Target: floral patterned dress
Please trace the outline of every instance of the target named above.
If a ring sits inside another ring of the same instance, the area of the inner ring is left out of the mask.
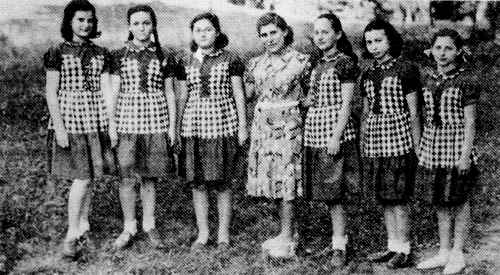
[[[276,199],[292,200],[298,196],[302,196],[302,149],[303,127],[302,116],[298,106],[300,101],[304,96],[304,83],[307,83],[310,67],[309,56],[288,48],[280,56],[272,55],[267,53],[255,58],[250,61],[245,79],[249,87],[253,86],[257,99],[250,136],[251,140],[249,153],[247,191],[250,196],[266,197]]]

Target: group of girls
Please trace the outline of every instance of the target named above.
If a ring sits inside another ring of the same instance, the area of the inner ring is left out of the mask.
[[[417,163],[426,168],[425,183],[433,189],[431,199],[438,209],[440,247],[438,255],[417,264],[420,269],[443,267],[446,274],[457,273],[465,267],[463,248],[470,213],[469,194],[477,175],[476,156],[473,146],[475,131],[475,110],[479,95],[477,80],[462,58],[463,41],[455,31],[448,29],[439,30],[433,38],[431,51],[433,66],[422,70],[401,58],[402,38],[390,23],[377,19],[366,25],[362,38],[363,56],[375,60],[361,75],[359,82],[363,104],[360,132],[351,113],[353,95],[360,71],[357,58],[338,18],[332,14],[321,15],[314,22],[313,41],[322,54],[318,62],[292,48],[293,31],[283,18],[274,13],[266,13],[257,20],[257,32],[265,50],[263,54],[250,60],[246,67],[235,54],[224,49],[228,42],[216,15],[209,13],[198,14],[189,25],[192,35],[191,54],[177,60],[159,44],[156,15],[149,5],[131,7],[127,13],[129,36],[123,47],[111,52],[90,42],[98,35],[95,8],[87,0],[72,0],[65,8],[61,31],[65,41],[50,49],[43,58],[47,73],[47,102],[50,114],[50,169],[52,174],[73,180],[68,198],[68,230],[63,243],[63,255],[73,258],[77,253],[77,243],[89,235],[90,182],[101,177],[116,154],[121,179],[119,193],[124,220],[123,231],[114,242],[115,249],[123,249],[133,242],[137,234],[135,185],[139,182],[143,213],[142,228],[148,242],[154,248],[163,247],[162,237],[155,225],[155,184],[175,171],[174,154],[178,146],[178,170],[192,188],[198,235],[190,248],[194,251],[205,251],[209,237],[208,213],[210,189],[217,192],[218,222],[217,247],[223,251],[230,247],[232,169],[240,147],[248,138],[246,120],[246,99],[256,99],[250,135],[247,189],[248,196],[272,198],[280,201],[281,232],[261,245],[270,256],[288,258],[295,255],[297,239],[294,233],[294,200],[301,197],[329,205],[333,232],[331,242],[321,254],[330,256],[332,265],[339,267],[347,264],[344,205],[350,181],[358,181],[361,168],[352,157],[359,146],[368,172],[368,183],[374,188],[377,201],[383,206],[387,238],[387,250],[367,256],[372,262],[386,262],[389,268],[402,268],[413,264],[410,242],[407,205],[413,193]],[[454,227],[454,243],[450,246],[450,227]]]

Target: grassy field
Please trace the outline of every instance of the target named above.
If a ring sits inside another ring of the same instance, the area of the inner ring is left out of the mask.
[[[57,38],[58,23],[50,18],[61,13],[61,7],[49,7],[40,13],[39,21],[34,19],[11,21],[11,30],[19,31],[19,35],[9,34],[19,41],[32,29],[33,42],[15,45],[9,35],[0,36],[0,118],[0,223],[0,273],[11,272],[15,274],[112,273],[153,274],[324,274],[332,272],[325,259],[316,260],[304,258],[283,262],[270,262],[260,258],[260,243],[279,230],[278,213],[273,201],[248,199],[244,191],[244,159],[240,160],[238,171],[243,177],[235,186],[234,217],[232,225],[233,246],[226,256],[217,255],[214,250],[202,256],[190,254],[189,247],[196,235],[196,231],[190,193],[183,182],[176,179],[165,181],[158,185],[157,224],[169,245],[167,250],[151,251],[142,240],[123,252],[112,252],[109,247],[122,228],[116,179],[111,178],[95,183],[93,190],[91,225],[94,242],[78,262],[67,262],[60,259],[60,243],[66,230],[66,200],[69,183],[47,177],[45,170],[45,126],[48,117],[43,95],[44,76],[40,56]],[[491,71],[484,82],[490,84],[481,96],[479,112],[477,145],[480,157],[481,178],[474,202],[472,236],[468,249],[472,259],[466,274],[494,274],[496,253],[483,253],[485,231],[500,213],[499,159],[500,137],[499,129],[500,105],[497,90],[498,71]],[[363,274],[421,274],[413,269],[392,272],[379,265],[371,265],[364,262],[364,256],[383,247],[385,235],[380,207],[365,200],[363,194],[353,194],[348,210],[348,230],[354,254],[353,262],[341,272]],[[433,209],[419,198],[428,189],[419,181],[415,200],[411,203],[412,237],[416,254],[420,256],[434,250],[437,242],[436,224]],[[162,22],[169,21],[170,25],[162,24],[159,33],[168,46],[177,49],[186,47],[189,38],[186,34],[188,21],[197,11],[154,4]],[[245,59],[257,52],[258,45],[253,28],[256,19],[244,14],[228,14],[221,18],[232,41],[231,47],[240,52]],[[103,36],[98,43],[117,48],[126,35],[124,22],[125,6],[98,8]],[[330,229],[326,206],[318,204],[312,205],[299,201],[302,215],[308,214],[313,222],[309,231],[313,242],[319,246],[327,243]],[[299,49],[307,49],[306,25],[295,23]],[[414,41],[409,43],[406,55],[415,60],[421,57],[418,53],[425,46]],[[420,38],[421,30],[410,30],[405,35],[407,39]],[[355,44],[359,39],[359,33],[352,30],[349,34]],[[211,211],[211,220],[216,221],[216,212]],[[440,274],[436,271],[427,274]]]

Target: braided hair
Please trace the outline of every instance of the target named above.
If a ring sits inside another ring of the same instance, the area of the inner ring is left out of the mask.
[[[149,14],[152,22],[153,28],[154,43],[157,57],[160,62],[160,64],[162,63],[164,59],[164,55],[159,41],[157,27],[157,20],[156,15],[153,9],[148,5],[138,5],[131,7],[127,12],[127,20],[130,25],[130,21],[131,15],[137,12],[145,12]],[[129,31],[128,39],[130,42],[134,38],[133,34]]]

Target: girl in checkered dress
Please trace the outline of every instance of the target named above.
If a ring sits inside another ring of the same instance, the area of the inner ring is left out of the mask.
[[[179,123],[182,148],[179,158],[180,165],[179,170],[182,175],[192,187],[193,200],[198,230],[198,236],[192,245],[192,250],[201,250],[205,248],[209,237],[208,216],[209,203],[208,198],[208,190],[215,190],[217,194],[217,201],[219,222],[217,242],[219,251],[227,250],[229,243],[229,229],[231,217],[231,181],[235,163],[238,144],[242,146],[247,138],[246,121],[242,80],[244,68],[243,64],[235,54],[223,49],[228,43],[227,37],[222,33],[219,20],[215,14],[209,13],[203,13],[196,16],[191,22],[190,27],[193,39],[191,46],[192,54],[183,59],[180,67],[184,70],[179,77],[180,83],[180,95],[179,118],[183,121]]]
[[[247,193],[251,196],[281,200],[281,231],[279,235],[269,239],[262,244],[263,251],[271,256],[288,258],[294,256],[296,244],[293,235],[293,208],[295,198],[302,196],[303,191],[302,180],[302,140],[303,132],[302,115],[299,109],[300,102],[304,99],[310,67],[309,56],[298,52],[291,47],[293,40],[293,33],[291,28],[282,17],[274,13],[266,13],[257,20],[257,31],[266,51],[263,55],[250,59],[246,79],[248,95],[256,94],[257,98],[251,132],[251,139],[248,163],[248,172]]]
[[[63,245],[63,255],[72,258],[76,255],[76,244],[78,239],[84,239],[89,228],[88,217],[90,202],[90,191],[88,187],[91,181],[103,175],[105,159],[110,159],[111,153],[107,134],[108,128],[108,116],[105,106],[105,92],[108,88],[109,76],[109,55],[107,50],[92,43],[90,39],[96,38],[99,34],[97,30],[97,20],[94,6],[85,0],[76,0],[70,2],[65,8],[61,31],[63,37],[65,41],[54,47],[50,48],[44,56],[44,65],[46,69],[46,97],[50,114],[49,131],[49,169],[51,174],[67,179],[73,180],[69,194],[68,203],[68,230]]]
[[[165,178],[174,171],[172,144],[175,138],[176,108],[173,87],[174,63],[173,58],[162,51],[158,37],[156,16],[152,8],[146,5],[139,5],[128,9],[127,16],[129,27],[129,37],[124,47],[114,51],[112,55],[112,68],[113,104],[112,108],[115,118],[110,128],[110,136],[113,144],[117,144],[117,153],[122,180],[119,188],[121,204],[124,218],[124,230],[114,242],[114,247],[120,249],[130,245],[137,231],[135,209],[136,196],[135,183],[140,180],[140,190],[143,213],[142,227],[148,238],[150,245],[155,248],[163,246],[162,240],[155,226],[155,186],[159,178]]]
[[[363,37],[363,46],[365,50],[365,55],[375,59],[372,65],[363,72],[361,79],[361,94],[363,98],[362,137],[362,152],[367,161],[369,172],[369,184],[374,185],[377,201],[383,205],[384,209],[385,224],[388,232],[388,247],[386,251],[372,254],[368,258],[375,262],[387,262],[388,267],[393,268],[405,267],[412,264],[412,258],[410,252],[407,203],[413,192],[415,178],[416,160],[414,148],[417,144],[420,128],[417,113],[417,93],[421,88],[418,68],[411,63],[403,60],[399,57],[402,45],[402,39],[392,25],[385,21],[377,19],[369,23],[365,29]]]
[[[476,156],[473,144],[475,133],[476,105],[479,98],[479,87],[478,78],[466,65],[462,57],[463,40],[456,31],[449,29],[444,29],[437,32],[433,38],[431,51],[436,67],[424,70],[424,86],[423,93],[425,117],[424,128],[420,144],[419,159],[419,164],[427,170],[426,181],[433,190],[431,200],[437,208],[437,212],[440,237],[440,249],[437,255],[420,263],[417,268],[426,269],[444,266],[444,274],[454,274],[460,272],[465,266],[463,247],[470,218],[470,205],[469,201],[473,186],[477,179]],[[453,247],[450,251],[450,237],[449,230],[453,225],[454,237]]]
[[[308,199],[326,202],[330,209],[333,230],[332,241],[326,250],[332,251],[331,263],[335,266],[343,266],[346,260],[345,254],[347,239],[344,226],[345,222],[344,210],[342,205],[346,198],[347,180],[356,181],[358,172],[357,162],[350,155],[356,155],[355,136],[355,130],[350,108],[354,87],[359,71],[357,64],[357,56],[353,53],[351,45],[342,29],[340,20],[333,14],[323,14],[317,18],[314,24],[314,43],[321,50],[323,55],[311,72],[310,89],[307,97],[310,104],[306,115],[304,136],[305,154],[305,191]],[[349,172],[349,179],[345,176]]]

